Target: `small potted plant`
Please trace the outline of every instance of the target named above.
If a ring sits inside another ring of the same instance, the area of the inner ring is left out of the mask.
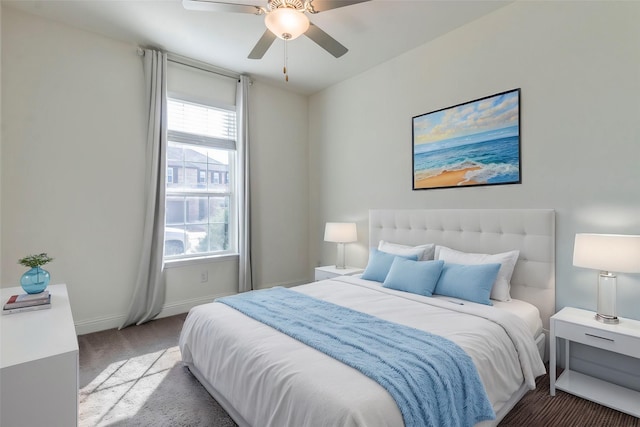
[[[43,292],[49,284],[50,278],[49,272],[40,267],[54,260],[46,254],[48,253],[41,253],[39,254],[30,255],[20,259],[18,263],[30,268],[30,269],[22,275],[20,282],[23,289],[29,294],[33,294]]]

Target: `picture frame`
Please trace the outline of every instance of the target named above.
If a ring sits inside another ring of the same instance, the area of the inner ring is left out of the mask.
[[[512,184],[521,184],[520,95],[520,88],[517,88],[412,117],[412,142],[413,190]]]

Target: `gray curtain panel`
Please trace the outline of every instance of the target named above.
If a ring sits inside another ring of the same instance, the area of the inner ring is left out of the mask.
[[[166,53],[145,48],[143,60],[145,79],[146,98],[148,103],[148,126],[146,148],[146,209],[143,233],[143,241],[135,289],[131,300],[127,317],[120,328],[135,324],[142,324],[154,318],[161,310],[165,300],[164,266],[163,261],[165,217],[165,193],[167,137],[167,111],[166,80],[167,58]]]
[[[249,77],[242,75],[238,82],[238,88],[236,92],[236,105],[238,129],[237,136],[237,143],[239,178],[238,192],[239,232],[239,283],[238,292],[244,292],[249,291],[253,289],[252,277],[251,254],[251,214],[250,191],[249,155],[248,108],[248,93],[250,82]]]

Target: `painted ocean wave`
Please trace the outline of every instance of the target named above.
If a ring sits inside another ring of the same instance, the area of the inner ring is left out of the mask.
[[[465,175],[465,180],[457,184],[462,186],[470,181],[481,183],[494,183],[515,182],[519,181],[519,145],[517,137],[505,137],[473,144],[445,148],[428,152],[414,154],[414,175],[416,181],[437,176],[448,171],[457,171],[471,169]]]
[[[519,180],[519,168],[509,164],[491,164],[489,165],[482,165],[481,169],[469,171],[465,174],[465,182],[472,181],[479,183],[492,183],[513,182]],[[464,182],[460,184],[459,185],[464,184]]]

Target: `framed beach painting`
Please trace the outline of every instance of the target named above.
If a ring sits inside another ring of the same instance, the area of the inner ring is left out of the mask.
[[[520,136],[520,89],[515,89],[413,117],[413,190],[488,185],[511,184],[521,183]]]

